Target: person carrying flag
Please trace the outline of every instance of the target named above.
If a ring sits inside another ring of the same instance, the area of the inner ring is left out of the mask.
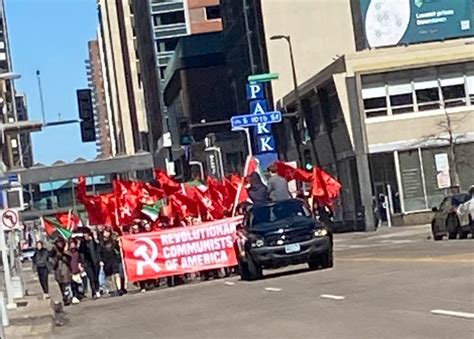
[[[92,293],[92,299],[99,298],[101,295],[99,291],[99,278],[100,264],[101,260],[98,246],[92,235],[90,231],[84,234],[84,239],[81,243],[79,249],[79,253],[81,254],[87,276],[88,278]]]

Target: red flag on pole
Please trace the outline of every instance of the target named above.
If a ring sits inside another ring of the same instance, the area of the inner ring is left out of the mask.
[[[282,177],[284,178],[288,181],[295,180],[305,182],[311,182],[312,177],[312,173],[309,173],[304,170],[299,168],[295,168],[283,162],[278,161],[275,164],[277,168],[277,174]]]
[[[341,185],[338,181],[322,169],[316,167],[313,169],[312,186],[312,194],[318,203],[326,205],[332,205],[333,201],[338,198],[340,193]]]
[[[75,214],[71,212],[73,211],[68,211],[70,212],[58,213],[56,214],[56,218],[61,224],[65,226],[66,229],[70,230],[74,230],[81,225],[81,219]]]
[[[177,182],[173,179],[168,176],[163,170],[159,169],[155,169],[155,177],[162,187],[164,191],[167,195],[171,195],[181,190],[181,188],[180,183]]]

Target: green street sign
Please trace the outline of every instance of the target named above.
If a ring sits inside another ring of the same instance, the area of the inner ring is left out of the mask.
[[[249,75],[247,80],[251,83],[257,83],[268,82],[272,80],[278,80],[279,78],[279,74],[277,73],[266,73],[262,74]]]

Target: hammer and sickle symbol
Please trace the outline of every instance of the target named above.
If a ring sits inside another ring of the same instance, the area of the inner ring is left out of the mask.
[[[140,238],[136,240],[136,243],[140,242],[144,244],[135,249],[133,255],[137,258],[142,258],[137,264],[137,275],[143,275],[145,267],[149,266],[156,272],[160,272],[160,267],[155,261],[158,256],[158,248],[156,244],[152,240],[148,238]],[[148,250],[151,249],[151,255],[149,255]]]

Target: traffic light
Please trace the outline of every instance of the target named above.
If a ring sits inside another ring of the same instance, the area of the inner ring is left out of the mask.
[[[313,167],[313,163],[311,153],[311,151],[307,149],[305,149],[303,153],[304,163],[304,168],[308,171],[312,171]]]
[[[91,93],[91,89],[81,89],[77,91],[77,97],[79,114],[80,122],[81,136],[82,142],[91,142],[96,141],[96,136],[94,116],[92,101]]]

